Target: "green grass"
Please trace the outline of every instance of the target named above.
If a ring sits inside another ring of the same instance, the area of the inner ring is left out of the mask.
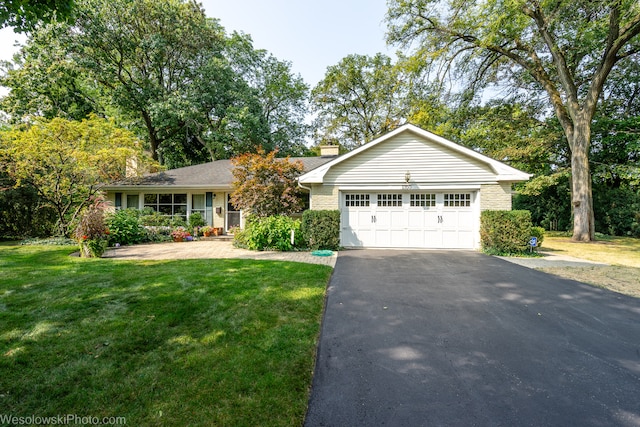
[[[326,285],[332,269],[326,266],[269,261],[237,260],[198,260],[137,262],[76,258],[67,256],[76,248],[35,246],[21,247],[2,244],[0,250],[0,414],[47,416],[74,414],[98,417],[125,416],[127,425],[143,426],[204,425],[253,426],[288,426],[302,424],[307,403]]]

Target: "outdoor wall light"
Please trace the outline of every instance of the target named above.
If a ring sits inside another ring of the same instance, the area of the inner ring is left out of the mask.
[[[404,178],[406,183],[408,184],[411,178],[411,174],[410,171],[406,171],[405,174]]]

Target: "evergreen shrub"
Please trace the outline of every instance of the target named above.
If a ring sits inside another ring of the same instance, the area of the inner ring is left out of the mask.
[[[301,230],[305,241],[309,249],[314,250],[337,250],[340,245],[340,210],[308,210],[303,213],[302,219]]]
[[[481,225],[480,230],[482,251],[491,254],[501,254],[501,255],[525,253],[532,231],[531,212],[524,210],[500,211],[492,211],[490,210],[481,212]]]

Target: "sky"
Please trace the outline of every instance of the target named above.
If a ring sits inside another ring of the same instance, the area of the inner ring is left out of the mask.
[[[324,77],[327,67],[336,64],[343,58],[350,54],[374,55],[381,52],[393,57],[394,48],[387,48],[385,41],[385,27],[386,0],[328,0],[318,1],[286,0],[201,0],[206,12],[207,16],[219,19],[221,24],[229,33],[236,31],[248,34],[253,38],[254,48],[267,50],[280,60],[291,61],[293,72],[300,75],[312,88]],[[0,29],[0,60],[9,60],[18,49],[13,46],[15,39],[24,42],[24,36],[14,34],[10,28]]]

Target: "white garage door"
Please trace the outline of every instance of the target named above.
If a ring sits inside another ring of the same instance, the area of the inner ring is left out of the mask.
[[[354,193],[342,193],[341,236],[343,246],[370,247],[425,248],[474,248],[474,236],[476,232],[478,219],[473,206],[475,194],[471,192],[421,193]]]

